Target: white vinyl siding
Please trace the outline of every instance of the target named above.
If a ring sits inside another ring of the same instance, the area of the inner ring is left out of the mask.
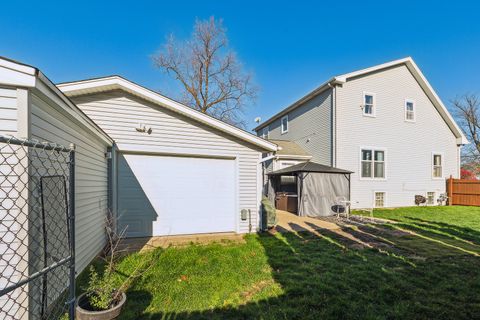
[[[21,231],[19,221],[26,220],[27,211],[20,208],[26,207],[25,203],[21,203],[21,196],[28,197],[27,191],[22,194],[17,190],[19,181],[27,181],[28,177],[20,175],[22,171],[20,168],[16,168],[18,175],[9,168],[9,166],[15,167],[18,165],[22,166],[27,165],[25,161],[22,164],[17,157],[21,157],[25,155],[21,149],[15,154],[15,147],[12,149],[3,144],[1,144],[2,150],[0,170],[4,176],[0,182],[0,222],[0,267],[0,289],[4,289],[7,285],[11,285],[22,278],[22,271],[28,268],[27,261],[24,257],[28,256],[28,237],[26,233]],[[17,92],[16,88],[0,87],[0,134],[17,136],[18,130],[18,105]],[[17,289],[7,295],[0,297],[0,319],[21,319],[25,312],[25,308],[27,308],[28,300],[22,289]],[[17,237],[13,237],[7,230],[7,226],[10,231],[17,232]]]
[[[0,87],[0,134],[7,135],[16,135],[17,131],[17,90],[13,88]]]
[[[80,126],[70,117],[62,113],[44,98],[31,94],[31,138],[41,141],[54,142],[66,146],[73,142],[76,146],[75,181],[75,202],[76,225],[75,229],[76,245],[76,268],[78,272],[82,271],[99,252],[105,244],[105,233],[104,228],[107,205],[107,161],[104,155],[108,146],[96,136],[85,128]]]
[[[223,133],[157,105],[133,96],[122,91],[110,91],[110,92],[74,97],[73,99],[80,108],[115,140],[120,151],[138,152],[169,155],[215,157],[221,156],[237,160],[236,171],[238,183],[236,191],[238,231],[242,233],[248,232],[248,221],[240,220],[240,209],[251,209],[253,230],[257,229],[259,222],[259,212],[261,185],[261,172],[260,168],[261,150],[245,142]],[[140,123],[152,128],[151,134],[137,132],[135,129]]]
[[[445,193],[445,179],[432,179],[432,151],[442,152],[442,177],[459,177],[459,151],[455,136],[406,66],[402,65],[397,67],[351,79],[341,86],[336,86],[337,158],[336,167],[353,171],[351,182],[351,190],[352,208],[366,208],[372,205],[373,192],[380,190],[386,192],[389,207],[410,206],[414,205],[414,195],[428,192]],[[359,151],[363,146],[380,146],[388,151],[386,155],[387,164],[386,171],[386,179],[364,179],[360,178]],[[376,117],[374,121],[368,121],[359,110],[359,99],[364,91],[375,92]],[[404,99],[415,100],[415,125],[405,121]]]

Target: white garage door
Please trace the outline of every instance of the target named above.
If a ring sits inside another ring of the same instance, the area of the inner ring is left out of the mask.
[[[127,226],[127,236],[134,237],[223,232],[235,231],[235,160],[157,156],[125,154],[119,156],[118,167],[118,202],[119,224],[121,228]]]

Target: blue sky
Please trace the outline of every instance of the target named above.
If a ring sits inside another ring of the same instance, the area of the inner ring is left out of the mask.
[[[250,129],[254,127],[253,118],[260,116],[265,120],[332,76],[407,56],[412,56],[446,104],[457,95],[465,93],[480,93],[480,3],[461,1],[327,1],[323,2],[281,1],[257,1],[110,1],[49,1],[5,1],[0,12],[0,54],[38,67],[55,82],[60,82],[115,74],[119,74],[140,84],[163,93],[173,92],[176,87],[173,80],[165,77],[152,66],[150,56],[158,50],[167,35],[173,32],[180,38],[190,35],[195,18],[205,19],[212,15],[224,19],[231,46],[238,54],[246,69],[254,73],[255,82],[261,89],[256,104],[247,108],[246,116]]]

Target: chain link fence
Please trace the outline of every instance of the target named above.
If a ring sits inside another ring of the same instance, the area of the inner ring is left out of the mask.
[[[75,302],[74,239],[74,161],[75,153],[73,147],[68,148],[54,144],[0,136],[0,319],[73,319]]]

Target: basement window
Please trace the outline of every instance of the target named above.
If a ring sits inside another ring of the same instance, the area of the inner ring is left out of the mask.
[[[435,192],[427,192],[427,204],[429,205],[433,205],[435,200]]]
[[[374,202],[375,208],[380,208],[385,207],[386,193],[384,192],[375,192],[375,197]]]

